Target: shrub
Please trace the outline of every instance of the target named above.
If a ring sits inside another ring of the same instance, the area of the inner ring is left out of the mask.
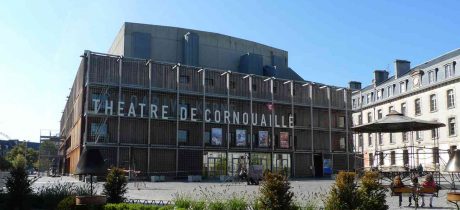
[[[124,201],[125,199],[124,194],[126,193],[127,189],[127,180],[122,169],[118,168],[112,167],[109,172],[106,179],[106,183],[104,184],[104,188],[103,195],[104,193],[107,197],[107,202],[110,203],[119,203]]]
[[[226,204],[224,202],[217,200],[210,202],[208,206],[208,209],[211,210],[225,210]]]
[[[35,196],[36,201],[34,204],[35,207],[47,209],[52,209],[56,208],[60,201],[72,195],[75,195],[74,191],[75,185],[72,183],[65,183],[57,182],[56,184],[52,184],[47,186],[45,186],[38,188],[36,192],[34,198]]]
[[[264,177],[264,181],[260,189],[261,196],[258,200],[258,206],[262,209],[284,210],[289,209],[295,209],[293,202],[293,198],[294,194],[290,190],[291,186],[286,176],[278,173],[272,173],[268,172]]]
[[[76,203],[75,196],[68,196],[59,202],[56,209],[59,210],[75,210],[76,206]]]
[[[12,209],[26,209],[27,199],[29,198],[32,191],[31,185],[32,181],[28,179],[28,176],[24,168],[25,164],[21,164],[21,159],[18,154],[18,157],[15,162],[13,169],[10,171],[10,175],[7,179],[6,183],[6,187],[8,191],[7,200],[7,205]]]
[[[330,192],[328,196],[325,201],[325,209],[330,210],[353,209],[357,209],[360,205],[360,201],[357,186],[355,182],[355,173],[351,172],[339,172],[336,178],[335,183],[331,188]]]
[[[385,210],[389,208],[386,204],[386,194],[387,190],[378,182],[378,172],[372,172],[368,171],[370,172],[365,172],[364,176],[361,179],[361,186],[359,192],[361,199],[361,204],[359,209]]]
[[[193,202],[191,198],[182,195],[175,197],[173,200],[176,207],[183,208],[187,209],[191,207]]]
[[[158,206],[154,206],[138,204],[131,204],[123,203],[119,203],[117,204],[106,204],[103,209],[104,210],[157,210],[162,209]]]
[[[242,198],[240,198],[234,197],[226,201],[226,209],[231,210],[246,210],[246,209],[248,206],[246,201]]]

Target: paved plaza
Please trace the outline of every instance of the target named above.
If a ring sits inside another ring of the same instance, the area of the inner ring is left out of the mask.
[[[128,185],[128,192],[127,197],[131,199],[154,200],[171,200],[175,196],[179,194],[197,198],[215,199],[228,198],[232,196],[243,196],[248,199],[252,199],[257,196],[259,186],[250,185],[249,186],[242,182],[234,183],[207,182],[193,183],[175,181],[177,182],[130,182]],[[320,201],[328,191],[334,180],[291,180],[292,190],[295,194],[298,201],[302,203],[308,200],[316,199]],[[78,185],[85,184],[71,177],[60,177],[56,178],[46,177],[42,177],[33,184],[35,188],[59,182],[72,182]],[[432,209],[454,209],[454,205],[447,202],[446,197],[447,190],[441,190],[438,198],[434,198]],[[391,209],[414,209],[414,207],[407,207],[408,201],[407,197],[403,197],[403,207],[398,207],[398,197],[393,197],[387,196],[387,202]],[[102,192],[102,183],[100,182],[95,185],[99,193]],[[424,209],[430,209],[426,207]],[[428,206],[428,198],[427,203]]]

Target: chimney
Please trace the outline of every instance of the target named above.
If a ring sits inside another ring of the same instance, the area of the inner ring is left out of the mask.
[[[352,90],[361,90],[361,82],[354,81],[350,81],[349,84],[349,88]]]
[[[388,79],[389,73],[387,71],[383,70],[375,70],[374,73],[374,78],[373,82],[376,86],[380,84]]]
[[[402,60],[396,59],[394,63],[395,63],[395,79],[399,78],[401,76],[410,71],[410,62],[406,60]]]

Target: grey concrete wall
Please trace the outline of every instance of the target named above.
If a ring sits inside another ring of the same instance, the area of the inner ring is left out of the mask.
[[[120,33],[124,33],[124,35],[118,35],[109,51],[112,54],[119,54],[121,49],[123,55],[128,57],[134,54],[132,44],[132,33],[137,32],[147,33],[151,35],[150,52],[151,58],[156,61],[177,62],[182,62],[183,50],[183,43],[184,35],[188,32],[193,32],[199,35],[199,66],[210,68],[215,68],[227,70],[237,71],[240,58],[245,53],[251,53],[260,54],[263,58],[263,65],[271,65],[271,59],[272,55],[279,56],[287,60],[288,56],[288,52],[283,50],[250,41],[221,34],[173,27],[152,25],[132,23],[125,23]],[[121,47],[118,39],[124,39],[124,46]]]
[[[118,55],[123,55],[124,49],[124,43],[125,29],[125,25],[123,25],[118,33],[115,38],[113,43],[108,51],[108,53]]]

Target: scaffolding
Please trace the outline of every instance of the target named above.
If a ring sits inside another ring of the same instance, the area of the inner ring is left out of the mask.
[[[58,131],[46,130],[41,129],[40,132],[40,137],[39,160],[39,168],[38,172],[42,175],[53,176],[59,176],[62,166],[62,161],[63,153],[59,149],[63,142],[60,136]],[[49,143],[49,147],[44,146]]]

